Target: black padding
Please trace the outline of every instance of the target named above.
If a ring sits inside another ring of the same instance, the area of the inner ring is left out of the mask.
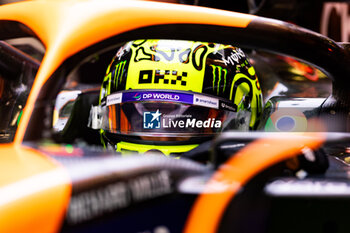
[[[84,92],[79,95],[76,100],[73,107],[72,112],[63,130],[60,134],[60,138],[63,142],[67,143],[71,143],[79,139],[83,140],[90,144],[101,144],[100,139],[99,130],[95,130],[88,127],[88,121],[90,113],[91,106],[95,106],[98,105],[99,97],[99,90],[93,90],[95,91]]]

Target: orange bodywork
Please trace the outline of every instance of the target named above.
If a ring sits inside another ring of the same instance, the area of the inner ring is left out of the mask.
[[[67,171],[62,167],[31,148],[19,147],[12,144],[7,144],[0,147],[0,169],[1,173],[0,180],[0,232],[56,232],[60,225],[65,213],[65,209],[69,202],[71,191],[71,186]]]
[[[204,8],[171,4],[171,8],[167,3],[143,1],[108,0],[88,1],[84,0],[73,1],[69,0],[61,1],[43,1],[39,0],[14,3],[0,6],[0,20],[8,20],[20,22],[32,30],[44,44],[46,51],[29,96],[13,143],[0,146],[0,169],[2,173],[0,180],[0,210],[0,232],[56,232],[61,222],[63,215],[68,204],[71,191],[71,185],[66,171],[56,163],[35,150],[23,147],[22,142],[37,97],[41,88],[57,68],[69,57],[85,48],[105,39],[133,29],[160,24],[176,24],[180,23],[205,24],[240,27],[246,27],[254,16],[234,13]]]
[[[11,20],[20,22],[33,30],[47,48],[28,99],[13,143],[0,146],[0,170],[3,174],[0,178],[0,232],[56,232],[59,227],[68,204],[71,193],[71,184],[66,170],[54,161],[37,151],[26,147],[22,145],[24,135],[39,92],[44,84],[58,67],[70,56],[92,45],[110,37],[135,29],[150,26],[164,24],[195,24],[216,25],[245,28],[255,16],[206,8],[171,4],[156,2],[128,0],[79,0],[49,1],[38,0],[10,4],[0,7],[0,20]],[[209,183],[209,188],[214,184],[224,184],[224,191],[214,194],[206,193],[200,196],[189,217],[186,232],[215,232],[216,228],[228,202],[232,199],[237,190],[256,174],[271,165],[297,155],[303,147],[317,148],[322,142],[322,137],[298,137],[288,140],[288,145],[281,139],[265,139],[254,142],[220,168]]]
[[[307,147],[311,149],[316,149],[320,147],[325,140],[325,136],[320,133],[311,133],[302,135],[298,134],[293,135],[289,134],[280,137],[266,138],[255,141],[251,143],[231,158],[216,171],[208,183],[205,190],[196,201],[189,216],[184,233],[212,233],[217,231],[221,218],[229,203],[238,191],[253,177],[267,168],[285,160],[292,158],[300,154],[303,148]]]
[[[42,1],[38,0],[12,4],[7,5],[0,8],[0,20],[12,20],[21,22],[33,30],[42,41],[46,48],[46,53],[36,78],[17,132],[16,131],[15,143],[20,143],[23,139],[24,133],[36,98],[43,84],[65,59],[79,51],[102,40],[127,31],[143,27],[161,24],[176,24],[183,23],[217,25],[237,27],[246,27],[254,16],[205,8],[180,5],[164,3],[143,1],[102,0],[98,1],[76,1],[72,0],[60,1]]]

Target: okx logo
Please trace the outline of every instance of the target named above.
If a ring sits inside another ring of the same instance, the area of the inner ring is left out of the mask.
[[[143,115],[143,128],[146,129],[157,129],[161,128],[161,114],[158,109],[156,112],[144,112]]]

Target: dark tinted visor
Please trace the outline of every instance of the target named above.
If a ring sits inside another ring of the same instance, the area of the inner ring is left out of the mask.
[[[122,92],[107,96],[102,104],[103,108],[102,115],[102,126],[101,128],[111,133],[138,136],[151,136],[155,137],[160,136],[164,137],[195,136],[212,135],[222,131],[226,126],[236,118],[237,114],[233,105],[228,101],[222,99],[190,92],[172,92],[160,91],[140,92]]]

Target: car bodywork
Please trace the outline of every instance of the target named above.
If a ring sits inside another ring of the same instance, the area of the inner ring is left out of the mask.
[[[334,136],[329,139],[322,133],[310,133],[282,136],[266,135],[261,133],[244,135],[235,133],[224,134],[215,141],[213,168],[184,158],[179,160],[156,156],[145,157],[139,156],[124,158],[98,148],[83,148],[64,144],[52,145],[41,141],[46,137],[52,115],[46,113],[54,110],[48,103],[58,95],[57,83],[63,82],[61,75],[78,64],[86,57],[117,44],[140,38],[165,38],[211,41],[223,43],[233,43],[237,46],[270,51],[288,55],[309,62],[324,72],[333,82],[332,96],[319,100],[313,108],[330,120],[334,120],[330,110],[347,108],[348,85],[344,75],[350,74],[349,57],[346,47],[310,31],[283,22],[250,15],[198,7],[143,1],[42,1],[38,0],[5,5],[0,7],[0,29],[1,41],[22,37],[33,37],[40,41],[45,49],[44,57],[29,58],[13,47],[5,45],[0,50],[3,54],[12,54],[15,61],[20,61],[24,70],[37,69],[37,73],[27,85],[30,90],[21,116],[11,117],[19,121],[14,128],[14,137],[0,146],[1,163],[0,204],[0,232],[93,232],[97,231],[138,232],[225,232],[232,227],[239,230],[251,227],[254,231],[277,230],[261,220],[267,213],[253,215],[250,227],[239,223],[247,214],[237,217],[237,211],[230,216],[226,210],[244,188],[259,183],[254,178],[290,159],[300,156],[305,148],[317,151],[326,140],[333,142],[347,137],[343,135]],[[251,143],[236,155],[223,158],[224,152],[219,150],[221,144],[237,140]],[[270,113],[276,112],[282,103],[289,103],[290,99],[278,99],[271,103]],[[348,125],[343,120],[339,132]],[[344,175],[340,184],[348,185]],[[337,196],[330,192],[324,196]],[[17,67],[5,63],[5,67]],[[342,168],[340,173],[345,174],[346,170]],[[7,53],[6,48],[13,52]]]

